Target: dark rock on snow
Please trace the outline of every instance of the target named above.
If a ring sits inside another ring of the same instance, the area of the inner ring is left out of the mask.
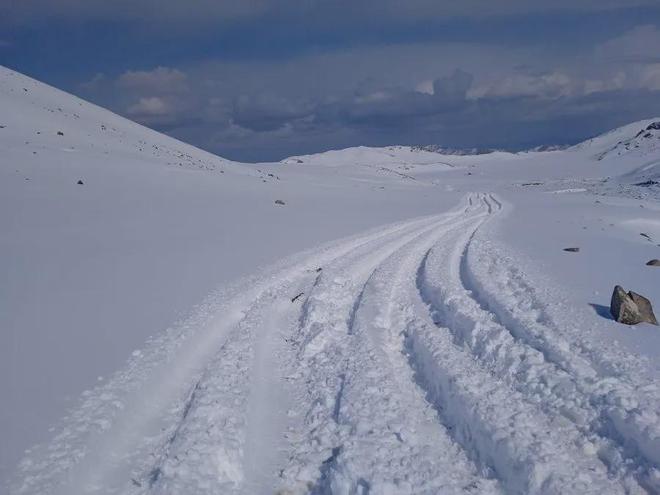
[[[571,247],[567,248],[562,249],[567,252],[579,252],[580,250],[580,248],[578,247]]]
[[[82,180],[78,180],[77,183],[78,185],[82,185],[84,184]]]
[[[285,202],[282,200],[278,200],[280,199],[276,200],[275,199],[275,204],[280,205],[285,205]]]
[[[618,322],[629,325],[635,325],[639,323],[646,322],[655,325],[659,324],[653,312],[651,302],[643,296],[632,291],[626,292],[622,287],[617,285],[614,289],[611,300],[610,308],[610,312],[614,319]]]
[[[649,261],[645,264],[648,266],[660,267],[660,260],[658,259],[653,259]]]

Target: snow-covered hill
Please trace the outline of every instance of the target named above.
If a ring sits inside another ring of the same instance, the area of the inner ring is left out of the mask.
[[[629,156],[643,157],[654,154],[660,154],[660,117],[636,122],[621,127],[576,145],[573,149],[591,151],[599,160],[616,157]]]
[[[628,126],[568,150],[454,156],[411,147],[355,148],[260,164],[233,163],[161,135],[5,68],[0,70],[0,398],[0,488],[15,494],[145,493],[659,493],[660,482],[660,330],[646,323],[631,328],[612,321],[607,306],[615,283],[645,295],[660,309],[660,269],[645,263],[660,256],[660,206],[657,185],[638,185],[639,177],[656,176],[658,151],[650,145],[639,154],[649,122]],[[602,153],[637,138],[629,153]]]

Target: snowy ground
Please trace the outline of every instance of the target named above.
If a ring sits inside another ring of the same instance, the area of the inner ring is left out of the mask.
[[[353,149],[289,158],[281,163],[249,165],[229,162],[170,139],[3,68],[0,77],[0,165],[0,395],[0,478],[7,493],[247,493],[660,493],[660,329],[649,325],[629,327],[612,322],[606,309],[615,283],[641,293],[660,306],[660,269],[644,265],[660,251],[660,132],[649,119],[564,151],[451,156],[403,147]]]

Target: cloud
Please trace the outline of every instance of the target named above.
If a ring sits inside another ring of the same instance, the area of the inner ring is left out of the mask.
[[[474,89],[470,94],[471,98],[475,99],[487,97],[497,97],[501,98],[522,97],[559,98],[576,94],[579,90],[579,86],[574,79],[562,72],[551,72],[539,75],[521,74],[513,74],[486,85]]]
[[[256,131],[270,131],[283,127],[286,123],[300,119],[309,115],[312,109],[310,103],[299,100],[293,100],[277,96],[265,94],[252,96],[243,95],[236,99],[233,110],[233,122],[244,128]]]
[[[180,70],[161,66],[149,71],[142,70],[136,71],[128,71],[121,74],[117,80],[117,85],[121,88],[133,91],[146,91],[152,93],[164,94],[173,93],[179,93],[187,91],[188,87],[186,74]]]
[[[376,4],[373,0],[321,0],[301,3],[295,0],[197,0],[193,3],[175,0],[83,0],[20,0],[0,7],[1,18],[10,23],[32,23],[35,18],[79,22],[86,22],[91,20],[136,22],[143,25],[175,27],[180,29],[240,21],[269,19],[273,21],[305,21],[317,27],[324,25],[361,25],[365,22],[399,24],[432,20],[441,21],[459,17],[480,18],[566,11],[589,12],[656,4],[656,0],[565,0],[543,1],[515,0],[466,0],[459,2],[452,0],[410,0],[404,3],[397,0],[382,0]]]
[[[595,49],[595,55],[600,59],[621,62],[655,62],[660,61],[660,51],[657,50],[660,45],[660,31],[655,25],[640,25],[626,32],[621,35],[598,45]]]
[[[191,92],[187,74],[179,69],[159,66],[153,69],[143,70],[128,70],[113,78],[103,73],[98,73],[86,81],[78,85],[78,90],[86,97],[97,101],[143,124],[163,130],[169,130],[180,126],[189,125],[192,120],[190,111],[195,110],[194,118],[218,122],[222,120],[218,118],[218,106],[208,102],[204,103],[205,97],[201,99]]]
[[[459,147],[479,146],[516,148],[575,141],[614,126],[660,112],[660,64],[629,56],[644,47],[629,40],[652,40],[657,30],[642,26],[613,34],[611,40],[579,46],[546,46],[523,43],[452,43],[444,42],[386,43],[313,52],[284,58],[208,59],[179,66],[131,67],[114,77],[97,75],[85,84],[87,96],[146,124],[230,158],[253,160],[275,159],[290,155],[352,145],[423,144],[433,143]]]
[[[127,110],[128,114],[130,115],[142,117],[161,116],[167,115],[172,112],[173,108],[161,98],[157,97],[148,97],[144,98],[140,98],[138,102],[130,106]]]
[[[651,90],[655,90],[660,91],[660,63],[656,63],[645,66],[642,71],[641,80],[641,85],[645,88]]]

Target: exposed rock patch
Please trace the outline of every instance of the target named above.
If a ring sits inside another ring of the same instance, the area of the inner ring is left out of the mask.
[[[655,325],[659,325],[653,311],[651,302],[643,296],[632,291],[626,292],[621,286],[617,285],[614,289],[611,300],[610,309],[610,313],[616,321],[628,325],[635,325],[639,323],[646,322]]]

